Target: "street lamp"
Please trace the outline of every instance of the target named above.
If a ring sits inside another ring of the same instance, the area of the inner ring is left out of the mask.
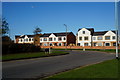
[[[66,51],[67,49],[67,25],[65,23],[64,25],[66,28]]]
[[[116,33],[116,59],[118,59],[118,0],[115,0],[115,21]]]

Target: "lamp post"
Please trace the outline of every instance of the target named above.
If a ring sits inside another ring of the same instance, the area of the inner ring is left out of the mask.
[[[66,47],[66,51],[67,49],[67,25],[65,23],[64,25],[66,28],[66,46],[65,44]]]
[[[118,59],[118,0],[115,0],[115,21],[116,33],[116,59]]]

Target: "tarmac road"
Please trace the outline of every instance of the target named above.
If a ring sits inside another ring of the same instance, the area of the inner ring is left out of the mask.
[[[70,54],[58,56],[49,57],[39,58],[29,59],[23,60],[19,60],[3,62],[2,65],[2,71],[3,69],[2,76],[4,78],[21,78],[25,79],[23,78],[31,79],[42,78],[46,76],[52,75],[52,74],[67,70],[82,66],[83,66],[96,63],[101,62],[107,60],[113,59],[115,58],[115,54],[105,53],[105,52],[89,51],[68,51]]]

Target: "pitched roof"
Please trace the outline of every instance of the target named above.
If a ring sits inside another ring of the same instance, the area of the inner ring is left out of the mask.
[[[86,29],[90,31],[91,33],[92,36],[94,32],[94,28],[85,28]],[[79,28],[81,29],[77,30],[79,31],[84,28]]]
[[[107,32],[109,31],[100,31],[99,32],[95,32],[94,31],[93,36],[103,35]]]
[[[90,31],[94,31],[94,28],[85,28],[86,29]],[[82,29],[84,28],[81,28],[79,29],[78,30],[78,31]]]
[[[45,33],[40,37],[48,37],[52,34],[53,34],[58,37],[59,36],[66,36],[66,32],[63,32],[59,33]],[[71,33],[73,32],[67,32],[67,35]]]
[[[97,31],[99,32],[94,32],[93,34],[94,36],[103,35],[107,33],[109,31]],[[115,33],[117,33],[113,30],[112,32]]]
[[[30,37],[34,37],[34,35],[15,35],[15,38],[24,38],[26,36]]]

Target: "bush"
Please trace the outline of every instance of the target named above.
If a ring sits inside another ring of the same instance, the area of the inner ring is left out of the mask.
[[[38,46],[36,46],[32,44],[18,44],[12,43],[14,44],[3,44],[2,47],[2,51],[3,55],[8,54],[12,54],[10,53],[14,54],[12,53],[18,53],[31,52],[38,52],[42,51],[40,47]]]

